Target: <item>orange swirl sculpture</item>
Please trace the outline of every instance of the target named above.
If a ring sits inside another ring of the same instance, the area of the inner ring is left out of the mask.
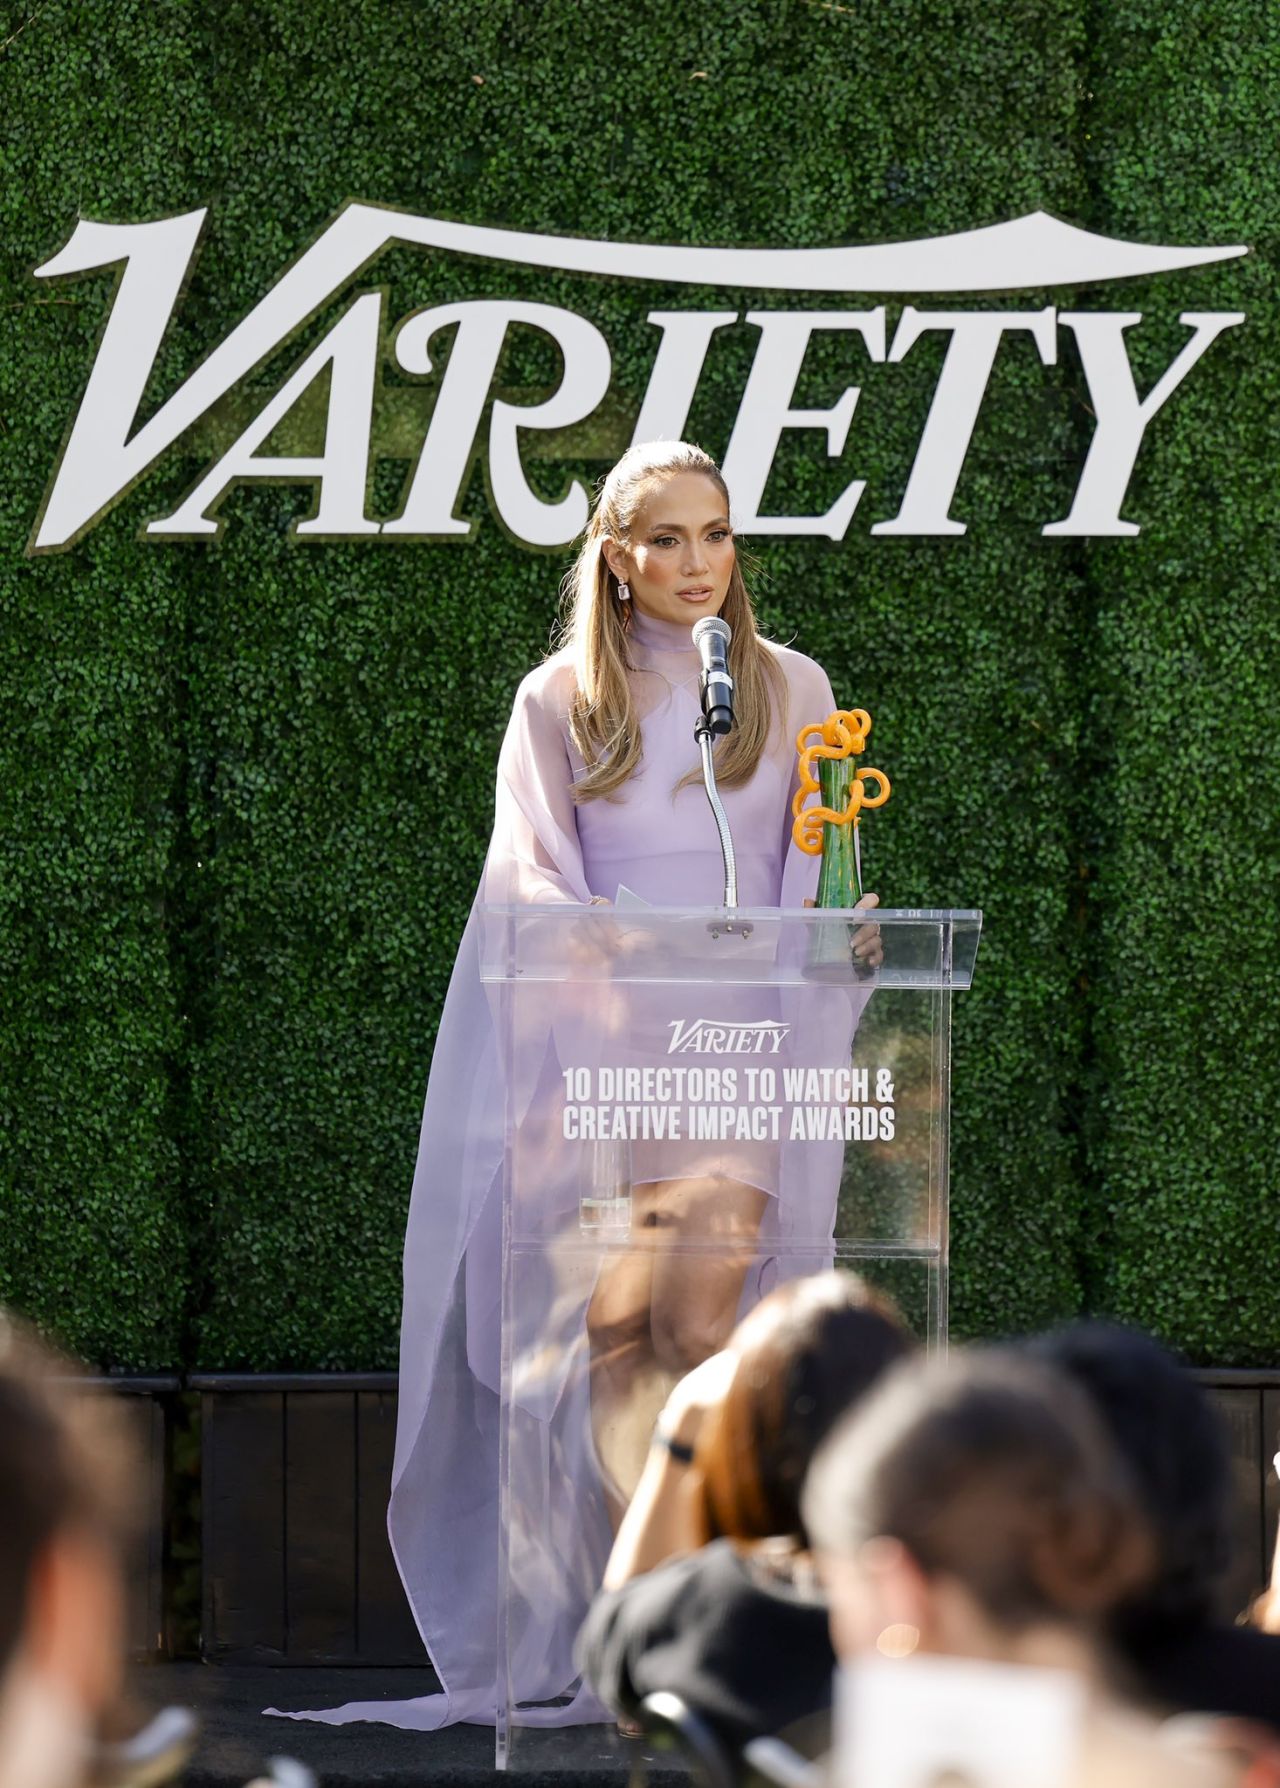
[[[797,736],[800,784],[793,801],[793,839],[804,853],[824,856],[817,900],[819,906],[852,906],[862,893],[856,831],[862,810],[880,808],[889,799],[891,788],[888,778],[875,767],[856,768],[848,760],[864,753],[872,722],[865,710],[835,710],[825,722],[806,725]],[[817,805],[804,805],[814,793],[820,795]],[[821,761],[820,773],[815,775],[814,760]]]

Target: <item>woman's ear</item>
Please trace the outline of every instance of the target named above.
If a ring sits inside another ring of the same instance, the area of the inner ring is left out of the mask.
[[[605,537],[602,541],[602,552],[609,569],[620,583],[629,581],[627,569],[621,547],[610,537]]]
[[[26,1634],[30,1659],[42,1676],[57,1684],[73,1704],[93,1719],[120,1693],[123,1660],[124,1592],[118,1561],[104,1543],[72,1528],[53,1536],[37,1560],[32,1573]]]
[[[866,1633],[864,1640],[887,1656],[901,1656],[925,1643],[926,1649],[934,1627],[931,1583],[905,1546],[896,1540],[880,1536],[865,1543],[858,1553],[857,1565],[869,1590],[869,1599],[875,1611],[875,1631]]]
[[[833,1644],[838,1657],[848,1660],[879,1647],[887,1634],[892,1639],[909,1630],[915,1637],[910,1649],[919,1644],[924,1579],[914,1561],[896,1539],[876,1538],[863,1543],[852,1557],[818,1550],[815,1555],[819,1576],[827,1591]]]

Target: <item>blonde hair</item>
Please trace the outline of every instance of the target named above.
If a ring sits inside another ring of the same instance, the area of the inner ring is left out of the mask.
[[[713,481],[729,514],[729,493],[718,466],[708,454],[692,443],[659,441],[630,447],[602,480],[577,558],[561,584],[563,619],[559,642],[572,651],[576,685],[569,716],[570,733],[588,769],[573,789],[576,802],[614,795],[634,771],[642,755],[639,723],[627,675],[630,607],[618,597],[618,585],[602,550],[606,537],[628,546],[637,510],[652,486],[676,475],[693,471]],[[780,669],[758,633],[751,601],[736,556],[721,614],[733,632],[728,661],[735,681],[735,727],[716,747],[717,778],[722,786],[733,787],[749,781],[767,744],[786,687]],[[696,767],[677,786],[696,779]]]

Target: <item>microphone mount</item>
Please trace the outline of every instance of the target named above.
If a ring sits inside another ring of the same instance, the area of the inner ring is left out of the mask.
[[[730,911],[736,910],[738,902],[736,859],[730,827],[718,790],[712,748],[714,737],[711,724],[705,717],[700,717],[694,727],[694,736],[700,747],[705,788],[717,828],[722,851],[725,881],[724,894],[724,907]]]
[[[728,671],[727,652],[731,637],[730,626],[718,617],[705,617],[692,628],[693,639],[703,658],[701,683],[702,713],[695,725],[694,736],[700,748],[704,784],[719,836],[724,866],[724,907],[729,914],[735,913],[738,903],[736,857],[729,823],[718,791],[713,753],[714,738],[729,733],[733,723],[733,681]],[[731,921],[724,929],[734,931]]]

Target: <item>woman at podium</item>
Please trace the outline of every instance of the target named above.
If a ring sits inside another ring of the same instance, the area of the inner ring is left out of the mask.
[[[737,556],[727,488],[713,460],[693,444],[662,442],[631,448],[604,479],[577,558],[566,578],[563,644],[520,682],[498,761],[493,836],[444,1007],[428,1085],[405,1245],[398,1429],[388,1527],[402,1578],[443,1691],[405,1704],[359,1703],[321,1717],[382,1719],[423,1729],[497,1717],[498,1477],[504,1102],[494,1012],[480,976],[481,907],[519,903],[722,908],[725,868],[694,745],[701,663],[690,629],[703,616],[721,616],[731,628],[736,723],[716,749],[717,782],[736,844],[740,907],[801,908],[815,893],[819,861],[790,845],[796,730],[837,707],[826,672],[808,656],[760,637]],[[530,1426],[530,1471],[555,1469],[572,1492],[570,1507],[544,1509],[545,1534],[523,1599],[536,1613],[512,1641],[513,1691],[522,1702],[544,1702],[521,1719],[551,1725],[608,1717],[571,1677],[576,1618],[589,1601],[650,1439],[653,1420],[676,1376],[724,1343],[743,1304],[745,1263],[778,1190],[776,1146],[728,1142],[691,1152],[661,1141],[631,1145],[632,1232],[650,1245],[614,1251],[603,1267],[546,1291],[559,1326],[516,1360]],[[533,1043],[533,1098],[553,1092],[562,1069],[546,1020]],[[713,1233],[726,1241],[717,1259],[680,1254],[680,1235]],[[590,1001],[573,1011],[557,1011],[557,1036],[592,1023]],[[555,1138],[548,1136],[546,1197],[556,1197]],[[510,1481],[526,1469],[511,1442]]]

